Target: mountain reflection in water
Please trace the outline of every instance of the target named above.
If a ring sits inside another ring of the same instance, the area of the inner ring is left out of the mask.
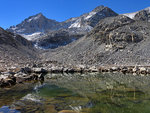
[[[43,83],[39,82],[35,83],[34,82],[22,84],[19,84],[11,88],[4,89],[0,89],[0,112],[23,113],[33,112],[40,113],[56,113],[62,110],[69,110],[75,113],[150,113],[150,81],[150,76],[130,75],[126,75],[118,73],[106,73],[102,74],[98,73],[88,73],[86,74],[47,74]]]

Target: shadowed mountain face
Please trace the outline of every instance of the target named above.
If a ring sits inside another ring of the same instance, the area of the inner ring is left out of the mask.
[[[46,35],[42,37],[37,40],[35,46],[38,48],[39,47],[43,49],[47,49],[52,48],[50,49],[56,48],[60,46],[64,46],[84,36],[86,34],[82,33],[77,33],[77,34],[70,30],[62,29],[54,32],[50,32]]]
[[[82,15],[78,17],[72,18],[63,22],[58,22],[54,20],[48,19],[44,16],[41,13],[30,17],[24,20],[22,23],[15,26],[13,26],[6,30],[8,31],[22,35],[24,37],[29,40],[34,41],[34,42],[38,48],[42,48],[46,49],[51,48],[55,48],[60,46],[65,45],[81,37],[93,29],[100,20],[105,18],[108,17],[116,16],[119,15],[110,9],[110,8],[102,6],[99,6],[90,12]],[[64,35],[64,31],[68,33]],[[53,35],[56,34],[58,35]]]
[[[35,52],[36,54],[34,47],[33,49],[33,44],[19,35],[14,34],[10,32],[6,31],[1,28],[0,29],[0,67],[10,67],[17,66],[19,64],[25,64],[30,62],[31,64],[31,61],[36,60],[36,56]]]
[[[150,55],[150,46],[149,48],[150,40],[150,23],[149,23],[142,21],[136,21],[129,18],[125,16],[118,16],[116,17],[112,17],[101,20],[93,30],[85,36],[78,40],[64,47],[59,48],[54,51],[54,52],[50,51],[43,54],[43,57],[47,60],[55,60],[60,62],[63,63],[75,65],[81,64],[90,65],[131,65],[140,64],[145,65],[150,63],[149,59]]]

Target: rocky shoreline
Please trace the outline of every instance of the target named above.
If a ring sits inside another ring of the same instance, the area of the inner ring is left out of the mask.
[[[16,84],[25,82],[26,81],[33,81],[31,80],[40,81],[44,81],[44,75],[46,75],[48,73],[82,73],[90,73],[97,72],[101,73],[106,72],[120,72],[126,74],[126,73],[130,73],[134,75],[140,75],[138,74],[146,75],[150,74],[150,66],[106,66],[94,67],[96,66],[86,67],[81,65],[77,67],[69,67],[69,68],[61,66],[43,67],[26,67],[18,69],[15,69],[8,72],[0,72],[0,87],[2,88],[6,87],[10,87]],[[16,71],[17,70],[19,71]]]

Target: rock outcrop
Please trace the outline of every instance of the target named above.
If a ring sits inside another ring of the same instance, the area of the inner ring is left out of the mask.
[[[150,22],[150,11],[145,10],[141,10],[143,11],[139,11],[135,16],[134,19],[137,20]]]

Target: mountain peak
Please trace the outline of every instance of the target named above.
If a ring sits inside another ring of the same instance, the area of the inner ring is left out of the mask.
[[[39,13],[33,16],[30,16],[27,20],[26,18],[27,22],[31,22],[33,20],[37,20],[44,17],[45,19],[46,17],[41,13]]]
[[[43,15],[41,12],[36,15],[39,15],[43,16]]]
[[[103,9],[105,6],[101,5],[99,6],[97,6],[93,11],[97,12]]]
[[[45,17],[41,12],[37,14],[34,16]]]
[[[7,30],[14,33],[17,33],[25,37],[25,35],[29,35],[33,34],[33,35],[37,34],[41,34],[41,32],[46,32],[44,31],[49,30],[54,29],[54,28],[58,23],[57,21],[46,18],[42,13],[38,13],[38,14],[31,16],[26,19],[19,24],[15,26],[13,26],[8,29]]]

